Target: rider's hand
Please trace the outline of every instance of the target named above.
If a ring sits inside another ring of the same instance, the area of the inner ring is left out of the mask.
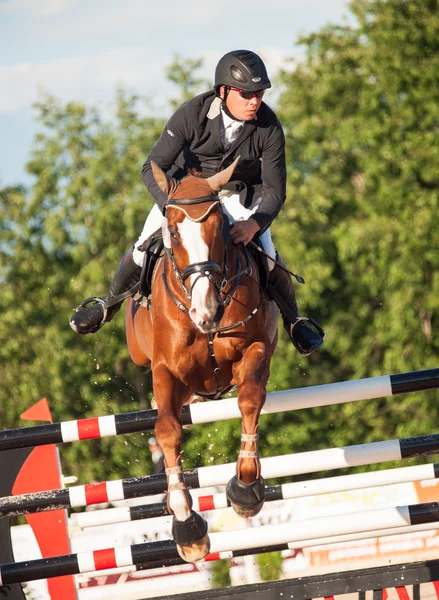
[[[239,221],[233,224],[231,230],[231,238],[234,243],[237,244],[241,242],[247,245],[251,241],[254,236],[260,229],[260,227],[254,219],[250,218],[244,221]]]

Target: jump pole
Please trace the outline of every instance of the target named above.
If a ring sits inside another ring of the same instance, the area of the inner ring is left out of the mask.
[[[275,457],[261,458],[262,474],[266,479],[304,474],[385,462],[430,455],[439,453],[439,434],[428,435],[329,449],[312,451]],[[167,488],[166,476],[162,475],[148,476],[75,486],[68,489],[61,489],[0,498],[0,517],[9,517],[61,508],[75,508],[100,503],[111,502],[165,492]],[[235,475],[236,463],[226,464],[192,469],[184,472],[184,478],[188,488],[200,488],[224,485]]]
[[[416,525],[382,529],[365,532],[354,533],[290,542],[277,548],[270,547],[268,551],[282,551],[300,549],[312,547],[317,548],[321,546],[333,545],[362,540],[389,537],[400,535],[431,531],[438,529],[439,522],[433,522],[429,523],[423,523]],[[91,577],[94,575],[113,575],[170,566],[178,564],[184,564],[184,561],[175,559],[164,559],[158,566],[153,563],[148,563],[141,565],[132,565],[125,567],[121,567],[95,572],[87,573]],[[262,553],[267,551],[263,546],[258,553],[257,549],[236,551],[220,552],[219,559],[227,559]],[[219,556],[210,554],[199,562],[210,562]]]
[[[439,478],[439,463],[428,463],[428,464],[334,477],[297,482],[265,487],[265,502],[299,498],[351,490],[355,490],[418,481],[425,481]],[[82,529],[86,528],[160,517],[169,515],[166,502],[151,504],[91,511],[80,513],[73,513],[70,517],[70,525]],[[201,496],[192,495],[193,509],[198,512],[202,512],[226,508],[230,505],[225,492],[211,495]]]
[[[224,553],[244,552],[251,554],[276,550],[288,549],[288,543],[332,536],[381,530],[386,528],[390,529],[439,521],[439,502],[424,504],[404,506],[352,513],[343,515],[343,519],[331,517],[322,517],[278,525],[243,530],[224,532],[210,534],[211,546],[210,560],[215,560],[224,557]],[[60,576],[99,571],[111,568],[145,565],[151,562],[157,563],[167,559],[178,559],[175,542],[168,540],[161,542],[146,543],[116,548],[112,548],[16,563],[7,564],[0,567],[0,585],[5,585]]]
[[[322,385],[269,393],[261,414],[268,414],[347,403],[408,393],[435,389],[439,388],[439,368],[431,369]],[[149,410],[41,425],[17,429],[0,431],[0,450],[6,450],[114,436],[129,433],[148,431],[154,429],[157,417],[157,410]],[[237,418],[241,417],[236,398],[185,405],[179,421],[184,425],[200,424]]]

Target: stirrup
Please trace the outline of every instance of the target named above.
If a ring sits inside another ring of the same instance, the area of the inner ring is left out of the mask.
[[[93,333],[99,330],[103,326],[106,321],[108,312],[107,304],[102,298],[96,297],[90,297],[82,302],[76,307],[75,312],[77,312],[83,308],[87,308],[92,303],[96,304],[100,304],[103,312],[103,316],[101,321],[96,327]]]
[[[323,328],[317,321],[312,318],[308,317],[304,317],[298,316],[294,322],[290,324],[290,328],[289,335],[290,333],[290,338],[297,351],[302,355],[306,357],[316,350],[326,338],[326,334]],[[313,332],[320,336],[322,341],[319,345],[315,347],[309,352],[304,351],[298,344],[295,339],[294,334],[294,329],[298,323],[302,321],[307,322],[314,326],[317,331]]]

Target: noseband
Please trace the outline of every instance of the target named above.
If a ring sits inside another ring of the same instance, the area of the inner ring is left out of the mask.
[[[243,246],[244,255],[246,260],[245,268],[242,269],[239,251],[237,256],[236,274],[228,278],[228,253],[227,248],[230,241],[230,225],[227,216],[224,214],[224,263],[223,267],[213,261],[204,261],[191,264],[182,271],[178,268],[171,248],[165,248],[167,256],[172,264],[175,277],[180,284],[188,300],[192,300],[192,292],[195,285],[200,278],[207,277],[216,288],[221,304],[225,308],[229,305],[238,287],[242,275],[252,276],[252,269],[248,254],[247,248]],[[188,314],[189,310],[172,292],[166,277],[165,260],[162,264],[162,278],[167,292],[179,309]],[[261,292],[257,306],[245,319],[224,327],[219,327],[216,332],[224,332],[241,326],[254,316],[262,305],[263,295]],[[169,200],[167,205],[186,205],[197,204],[208,201],[218,201],[218,195],[193,199],[177,200]],[[188,277],[197,273],[198,275],[188,291],[185,283]],[[224,299],[221,298],[230,282],[234,282]],[[222,283],[218,283],[213,274],[220,274]]]

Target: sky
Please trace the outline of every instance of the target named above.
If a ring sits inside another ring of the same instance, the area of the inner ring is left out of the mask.
[[[201,76],[212,81],[215,66],[222,55],[233,49],[244,48],[257,52],[266,63],[270,76],[274,76],[280,68],[290,66],[289,58],[300,60],[303,51],[295,44],[299,35],[316,31],[328,23],[352,23],[347,0],[75,0],[0,0],[0,186],[32,182],[25,172],[25,165],[33,138],[37,129],[32,104],[45,92],[65,101],[78,100],[104,108],[109,106],[118,87],[150,97],[155,115],[170,116],[169,98],[177,95],[177,90],[165,77],[165,67],[170,64],[176,54],[184,57],[205,59]],[[265,97],[270,105],[270,94]]]

